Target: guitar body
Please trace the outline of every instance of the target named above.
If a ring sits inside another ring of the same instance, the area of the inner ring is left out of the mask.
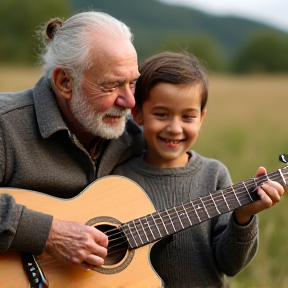
[[[117,227],[120,223],[124,223],[136,218],[155,212],[155,209],[145,193],[139,186],[132,181],[124,177],[118,176],[107,176],[93,183],[77,196],[71,199],[63,199],[54,197],[37,192],[19,189],[8,188],[0,189],[0,193],[7,193],[13,196],[17,202],[37,211],[53,215],[57,219],[73,221],[97,227],[101,230],[109,229]],[[134,250],[127,249],[121,254],[111,258],[95,271],[85,271],[56,261],[47,254],[44,253],[37,258],[37,260],[49,283],[50,288],[75,288],[83,287],[88,288],[92,287],[103,288],[157,288],[162,287],[162,282],[154,270],[150,262],[150,252],[152,245],[147,245]],[[0,255],[0,288],[11,288],[30,287],[28,279],[23,269],[21,259],[20,253],[12,251]]]

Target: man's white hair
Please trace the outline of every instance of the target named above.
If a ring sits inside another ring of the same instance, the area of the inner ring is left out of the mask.
[[[67,70],[74,80],[74,86],[76,81],[78,83],[82,80],[76,78],[81,76],[84,70],[88,67],[90,60],[90,48],[93,43],[90,39],[92,33],[102,32],[105,36],[117,39],[124,39],[132,42],[132,34],[129,28],[124,23],[109,15],[103,12],[90,11],[77,14],[66,20],[63,24],[58,26],[51,40],[49,40],[42,53],[43,65],[43,73],[45,77],[51,80],[53,71],[57,66]]]

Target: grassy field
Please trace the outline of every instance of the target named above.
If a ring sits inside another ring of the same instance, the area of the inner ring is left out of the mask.
[[[288,153],[288,126],[286,118],[288,106],[288,75],[282,75],[224,76],[210,76],[210,94],[207,108],[208,112],[201,129],[199,138],[193,149],[204,156],[218,159],[227,165],[234,183],[251,178],[259,166],[265,166],[269,172],[285,166],[278,161],[278,156],[283,153]],[[286,242],[288,238],[288,197],[286,194],[279,204],[274,207],[259,214],[260,226],[260,245],[258,253],[250,265],[238,275],[230,280],[232,288],[260,288],[288,287],[288,246]],[[0,72],[0,91],[15,91],[28,88],[34,85],[41,74],[41,69],[16,69],[1,67]]]
[[[285,166],[277,160],[280,153],[288,153],[288,125],[286,120],[288,100],[288,75],[267,76],[261,75],[254,76],[216,76],[210,78],[210,96],[207,117],[204,121],[198,141],[194,147],[200,154],[218,159],[225,163],[231,174],[234,183],[253,177],[256,170],[259,166],[265,166],[269,172]],[[231,288],[282,287],[288,287],[287,259],[288,249],[286,242],[288,238],[288,194],[284,196],[278,205],[259,214],[260,228],[260,245],[258,253],[250,265],[242,272],[230,280]]]

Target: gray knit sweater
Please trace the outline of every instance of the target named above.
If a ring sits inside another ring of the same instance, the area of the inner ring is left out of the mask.
[[[256,215],[247,226],[238,226],[233,222],[232,212],[216,217],[171,236],[168,240],[157,242],[154,246],[151,253],[151,260],[155,269],[167,287],[229,287],[225,275],[233,276],[247,266],[257,251],[258,243],[258,223]],[[187,166],[174,168],[159,168],[146,164],[142,157],[134,158],[114,169],[112,173],[118,175],[123,175],[140,184],[150,198],[157,210],[169,208],[196,198],[204,196],[231,185],[231,179],[227,168],[219,161],[202,157],[195,152],[189,151],[192,156]]]

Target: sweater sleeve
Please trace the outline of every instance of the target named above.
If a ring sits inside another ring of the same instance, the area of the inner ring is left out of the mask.
[[[4,252],[9,249],[13,250],[30,252],[35,255],[38,255],[42,253],[45,247],[52,223],[53,217],[50,215],[45,214],[28,209],[24,206],[16,203],[13,197],[7,194],[0,194],[0,252]]]
[[[213,219],[214,224],[212,225],[213,245],[214,256],[219,270],[228,276],[234,276],[247,266],[251,262],[257,251],[259,243],[258,226],[258,220],[257,216],[253,216],[252,220],[246,226],[238,226],[234,220],[233,213],[231,212]],[[221,189],[227,187],[232,184],[230,175],[226,167],[224,169],[220,169],[218,180],[217,189]]]
[[[234,276],[247,266],[255,255],[257,251],[259,242],[258,232],[258,220],[256,216],[253,216],[252,220],[246,226],[239,226],[235,223],[232,212],[230,212],[211,219],[211,240],[213,244],[213,251],[214,257],[218,270],[229,276]],[[233,184],[227,167],[220,162],[216,161],[212,161],[210,164],[205,166],[207,170],[203,173],[205,176],[211,183],[214,187],[216,191],[228,187]]]
[[[23,206],[16,204],[14,200],[10,195],[6,194],[1,194],[0,197],[0,252],[5,252],[10,246],[13,239],[15,235],[20,218],[23,211]]]
[[[257,251],[259,243],[259,238],[258,219],[255,214],[252,219],[247,226],[239,226],[234,222],[233,217],[231,213],[220,217],[216,226],[214,230],[215,236],[213,240],[214,249],[215,257],[218,266],[220,270],[228,276],[234,276],[247,266],[251,261],[255,255]],[[217,233],[222,230],[220,234]]]
[[[35,255],[38,255],[42,253],[45,247],[48,236],[51,228],[53,217],[50,215],[30,210],[24,206],[16,203],[14,198],[8,194],[0,194],[0,253],[5,253],[8,249],[29,252]],[[0,128],[0,186],[3,186],[4,177],[7,172],[6,161],[7,158],[5,146],[3,142],[3,137],[1,137],[2,130]]]

